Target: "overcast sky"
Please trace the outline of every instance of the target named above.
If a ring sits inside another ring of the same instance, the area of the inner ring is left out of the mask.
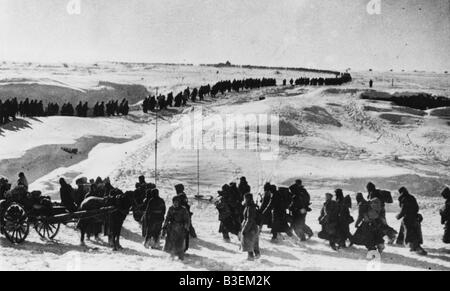
[[[244,64],[296,66],[332,69],[366,69],[370,68],[382,70],[395,69],[444,71],[450,69],[450,0],[381,0],[382,8],[380,15],[370,15],[365,8],[370,0],[81,0],[81,15],[70,15],[66,8],[68,0],[0,0],[0,59],[8,61],[79,62],[114,61],[211,63],[229,60],[233,63]]]

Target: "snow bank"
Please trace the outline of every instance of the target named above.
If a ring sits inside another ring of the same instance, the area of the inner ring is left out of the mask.
[[[21,122],[25,124],[19,129],[9,131],[5,130],[0,139],[0,159],[15,158],[22,156],[26,150],[43,145],[56,144],[74,144],[78,138],[85,136],[105,136],[119,138],[130,138],[142,134],[144,129],[132,122],[121,118],[87,118],[71,117],[55,116],[53,117],[31,118],[24,118]]]

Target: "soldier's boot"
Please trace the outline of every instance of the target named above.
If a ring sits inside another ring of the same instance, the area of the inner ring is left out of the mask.
[[[349,241],[349,246],[348,244],[349,249],[351,246],[352,248],[354,244],[354,240],[353,236],[350,236]]]
[[[278,238],[278,233],[273,233],[272,235],[271,242],[277,242]]]
[[[248,252],[248,255],[247,260],[252,261],[255,259],[254,253],[252,252]]]
[[[332,249],[336,251],[338,251],[339,248],[338,247],[335,242],[331,241],[330,240],[329,244]]]
[[[293,235],[293,231],[290,229],[289,228],[286,232],[286,234],[290,237],[294,236]]]
[[[408,245],[411,253],[412,252],[416,252],[418,247],[418,245],[414,243],[410,243]]]
[[[398,234],[396,239],[395,244],[399,246],[404,246],[405,243],[404,230],[403,224],[400,228],[400,230]]]
[[[223,234],[222,232],[223,238],[224,240],[228,242],[230,241],[230,238],[229,233],[225,232]]]
[[[161,248],[160,243],[160,239],[159,237],[157,238],[153,241],[153,245],[150,247],[153,249],[160,250]]]
[[[314,237],[314,233],[310,227],[306,225],[305,226],[305,231],[308,237],[307,239],[312,239],[310,238]]]
[[[193,226],[191,225],[190,224],[189,233],[192,238],[197,238],[197,235],[195,230]]]
[[[383,242],[382,244],[378,244],[377,247],[378,251],[380,254],[384,251],[385,247],[385,245]]]
[[[422,256],[426,256],[429,254],[420,246],[419,245],[416,249],[415,253]]]
[[[150,240],[146,239],[144,242],[144,247],[148,249],[150,246]]]
[[[115,247],[115,244],[111,235],[108,235],[108,246],[111,247]]]

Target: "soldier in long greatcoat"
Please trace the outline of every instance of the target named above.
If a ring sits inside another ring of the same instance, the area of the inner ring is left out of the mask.
[[[170,207],[166,216],[163,228],[163,236],[167,234],[165,242],[164,251],[167,252],[173,256],[177,256],[181,260],[183,260],[186,249],[187,239],[189,233],[190,221],[189,212],[186,208],[181,205],[181,199],[179,196],[175,196],[172,201],[173,201],[173,206]]]
[[[159,197],[159,189],[148,190],[147,198],[144,202],[145,206],[145,211],[142,220],[142,234],[145,240],[145,247],[150,247],[155,249],[159,248],[159,242],[163,221],[164,223],[164,216],[166,211],[166,207],[165,203],[163,199]]]
[[[427,255],[426,251],[420,246],[423,242],[421,223],[423,219],[422,215],[419,214],[419,206],[414,196],[410,194],[406,188],[403,187],[399,189],[400,196],[398,197],[401,210],[399,214],[397,215],[397,219],[401,220],[402,225],[404,228],[404,239],[405,243],[409,245],[411,252],[415,252],[421,255]]]
[[[260,256],[259,239],[259,233],[260,231],[258,219],[258,208],[253,199],[253,195],[249,193],[245,194],[244,211],[243,216],[244,218],[241,229],[241,250],[248,253],[248,259],[251,260]]]
[[[219,213],[219,222],[220,220],[219,232],[222,233],[224,240],[229,241],[230,239],[229,233],[236,235],[238,235],[240,228],[240,221],[238,215],[237,217],[232,208],[233,203],[230,200],[230,194],[228,185],[224,185],[222,188],[222,191],[218,191],[219,197],[218,201],[215,204],[217,209]]]
[[[321,224],[322,228],[321,232],[319,232],[318,237],[325,240],[328,240],[330,245],[333,250],[337,250],[338,248],[337,244],[339,241],[338,222],[338,218],[339,206],[337,202],[333,200],[333,195],[329,193],[326,193],[326,200],[321,211],[319,218],[319,223]]]

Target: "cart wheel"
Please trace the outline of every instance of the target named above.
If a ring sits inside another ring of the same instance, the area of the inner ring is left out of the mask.
[[[8,207],[6,211],[4,216],[3,227],[5,237],[12,243],[17,244],[24,242],[27,237],[29,233],[29,227],[28,218],[26,212],[23,207],[18,204],[13,204]]]
[[[42,220],[37,220],[34,225],[34,227],[36,231],[42,238],[51,240],[55,238],[59,231],[60,227],[60,223],[48,223]]]

